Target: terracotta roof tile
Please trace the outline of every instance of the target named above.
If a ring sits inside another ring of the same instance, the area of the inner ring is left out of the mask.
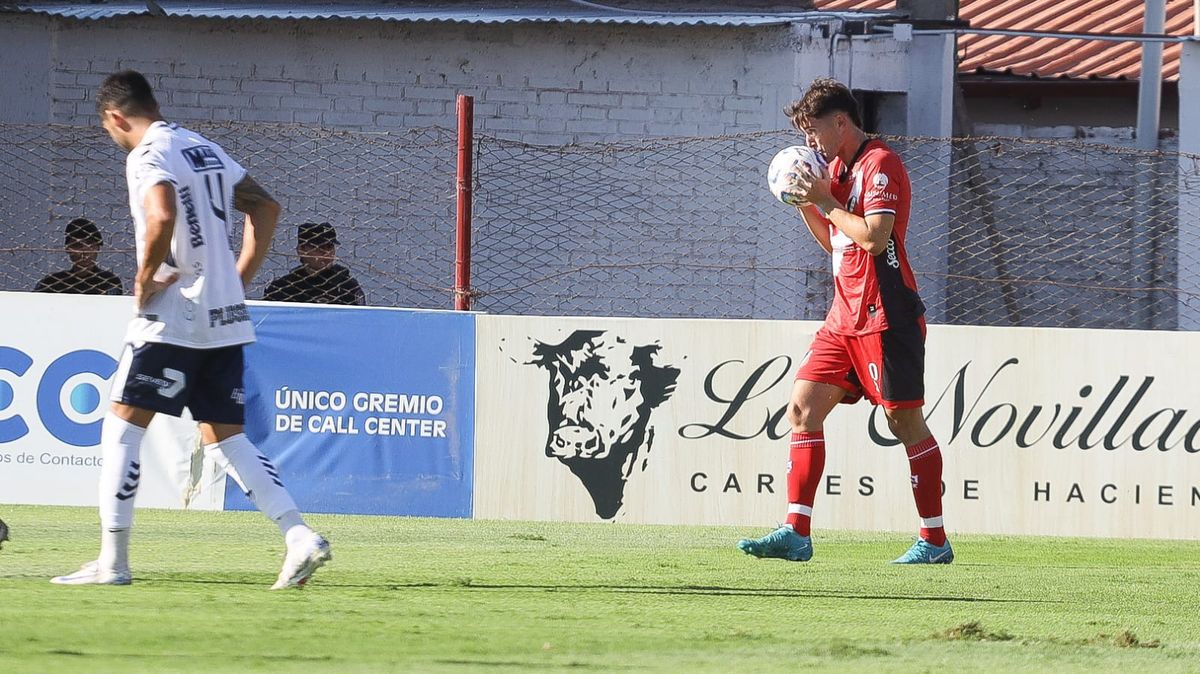
[[[997,73],[1040,78],[1100,79],[1139,79],[1141,63],[1141,43],[1049,38],[1032,38],[963,34],[958,40],[960,73]],[[960,0],[960,18],[969,21],[973,28],[1121,34],[1143,32],[1144,2],[1137,0]],[[1193,0],[1167,0],[1165,30],[1168,34],[1184,36],[1192,33]],[[895,10],[895,0],[816,0],[817,10]],[[1179,75],[1180,44],[1165,44],[1164,49],[1163,80],[1176,81]]]

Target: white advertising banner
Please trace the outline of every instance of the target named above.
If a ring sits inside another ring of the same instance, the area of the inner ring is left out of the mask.
[[[747,534],[773,526],[785,517],[788,423],[784,415],[796,367],[820,323],[654,319],[598,319],[480,316],[477,321],[476,518],[748,525]],[[1197,333],[929,326],[925,415],[944,452],[945,517],[949,531],[1111,537],[1200,538],[1200,398],[1193,383],[1200,362]],[[882,411],[862,403],[838,406],[826,423],[827,464],[813,511],[817,528],[914,531],[918,526],[904,450],[889,433]]]
[[[0,503],[96,506],[100,463],[100,423],[108,407],[108,397],[132,307],[132,297],[116,297],[0,292]],[[191,421],[158,415],[151,425],[142,446],[142,475],[137,497],[138,507],[222,509],[224,499],[224,478],[200,455],[197,426]]]

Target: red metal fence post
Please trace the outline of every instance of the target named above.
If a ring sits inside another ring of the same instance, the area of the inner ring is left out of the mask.
[[[472,300],[470,286],[471,258],[472,200],[473,97],[459,94],[457,98],[458,140],[456,207],[456,252],[454,293],[456,310],[466,311],[471,309]]]

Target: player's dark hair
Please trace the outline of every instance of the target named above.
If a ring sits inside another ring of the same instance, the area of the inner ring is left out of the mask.
[[[849,88],[831,78],[819,78],[814,80],[801,99],[788,104],[783,111],[799,130],[803,120],[819,118],[834,112],[844,112],[857,127],[862,128],[862,121],[858,103]]]
[[[124,114],[131,115],[157,115],[159,107],[149,83],[141,73],[131,70],[126,70],[109,75],[101,85],[96,94],[97,111],[102,114],[105,109],[115,109]]]

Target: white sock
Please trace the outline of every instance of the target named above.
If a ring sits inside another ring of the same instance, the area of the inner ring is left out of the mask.
[[[307,539],[313,533],[312,529],[305,524],[301,519],[299,524],[295,524],[287,528],[285,532],[285,543],[289,549]],[[281,522],[281,529],[285,526]],[[299,518],[299,512],[295,513]]]
[[[258,509],[279,526],[282,533],[286,535],[294,526],[306,526],[294,501],[283,485],[273,464],[249,440],[244,434],[237,434],[217,443],[204,446],[205,453],[221,466],[238,484]]]
[[[131,530],[127,528],[116,529],[102,528],[101,535],[101,550],[98,560],[98,566],[101,571],[121,571],[129,568],[128,549]]]
[[[128,567],[128,542],[133,521],[135,497],[140,480],[140,445],[145,433],[145,429],[130,423],[109,412],[103,420],[101,434],[101,453],[103,462],[98,485],[99,507],[102,534],[99,561],[102,569],[122,569]]]
[[[306,533],[311,530],[305,522],[300,512],[296,509],[283,513],[280,517],[275,520],[289,545],[293,542],[300,532]]]

